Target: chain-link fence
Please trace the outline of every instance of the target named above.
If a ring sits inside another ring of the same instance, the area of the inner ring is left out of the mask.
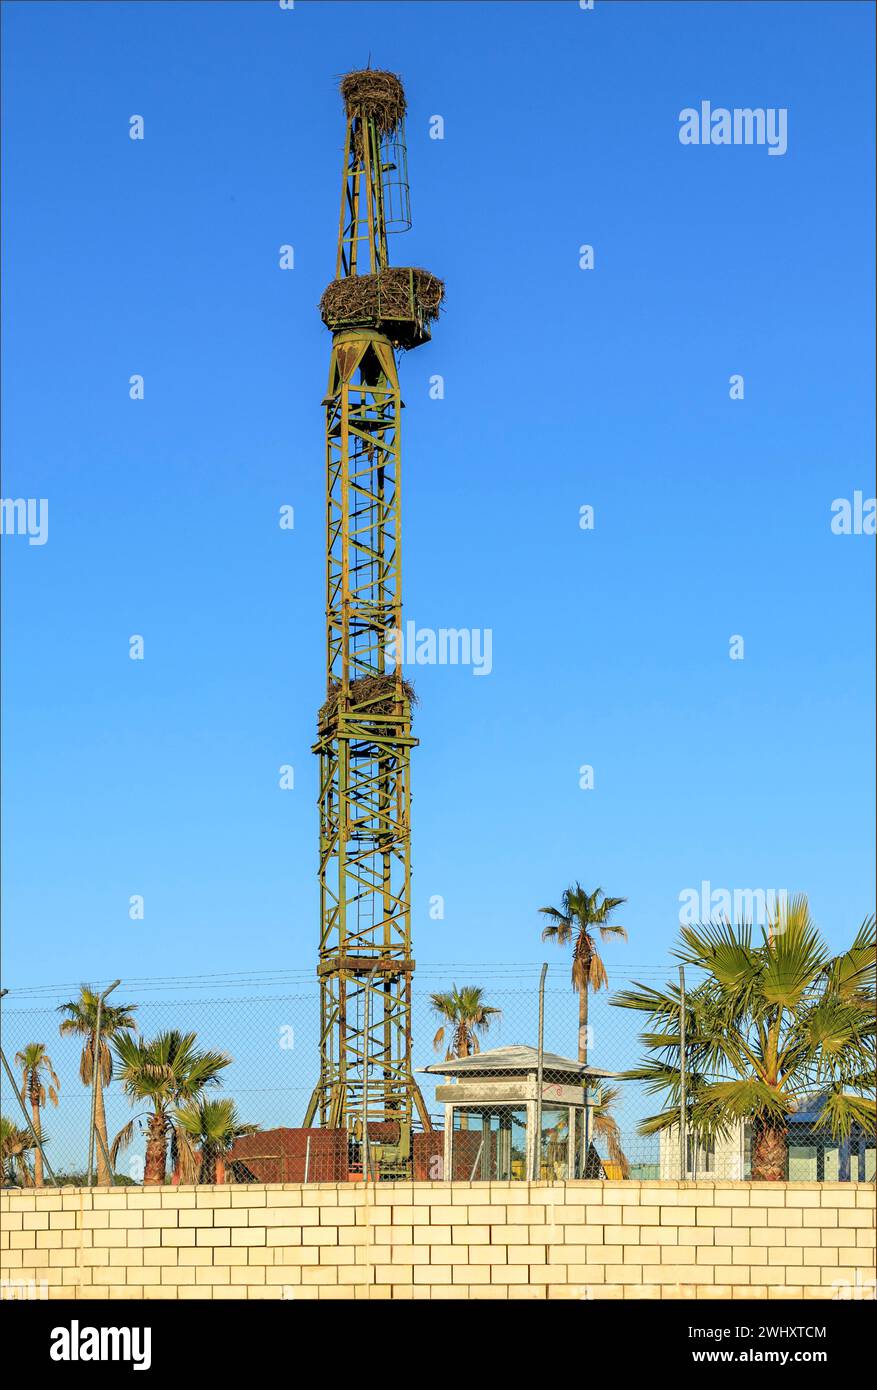
[[[410,1121],[390,1108],[364,1130],[354,1116],[345,1130],[304,1125],[319,1066],[319,1000],[316,982],[235,986],[124,984],[113,995],[133,1006],[134,1043],[143,1050],[126,1058],[129,1069],[156,1067],[147,1045],[166,1033],[193,1034],[186,1063],[163,1091],[141,1075],[138,1098],[125,1093],[117,1039],[109,1039],[113,1072],[104,1085],[93,1086],[88,1034],[59,1033],[61,1003],[77,998],[78,990],[9,994],[2,1003],[2,1046],[17,1087],[1,1074],[4,1182],[32,1182],[40,1163],[32,1128],[39,1127],[47,1166],[58,1181],[79,1184],[88,1178],[92,1107],[95,1112],[94,1179],[108,1180],[104,1135],[116,1182],[169,1181],[322,1181],[369,1176],[426,1179],[673,1179],[686,1178],[745,1180],[752,1174],[749,1125],[737,1121],[707,1143],[689,1135],[683,1150],[677,1126],[644,1135],[643,1124],[669,1103],[622,1074],[642,1063],[644,1017],[610,1002],[630,981],[615,973],[607,990],[589,996],[586,1032],[581,1026],[579,1000],[560,965],[550,971],[544,994],[543,1048],[539,1049],[539,967],[429,967],[416,974],[411,1006],[412,1062],[424,1107],[410,1106]],[[789,1128],[788,1178],[802,1180],[874,1179],[874,1136],[856,1135],[846,1142],[832,1142],[804,1107]],[[385,1076],[378,1056],[369,1068],[370,1116],[378,1115]],[[222,1054],[213,1076],[199,1090],[198,1058]],[[29,1065],[23,1107],[17,1093]]]

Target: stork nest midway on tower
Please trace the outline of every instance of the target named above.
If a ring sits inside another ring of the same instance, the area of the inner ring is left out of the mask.
[[[412,321],[424,326],[434,322],[438,317],[444,296],[444,282],[421,268],[389,267],[375,274],[354,275],[332,281],[322,295],[319,306],[323,322],[331,329],[345,323],[377,327],[382,324]]]
[[[365,69],[348,73],[340,81],[340,91],[345,103],[346,112],[349,119],[359,116],[373,120],[381,136],[389,135],[404,118],[406,111],[406,101],[401,81],[397,75],[388,71]]]
[[[365,717],[371,714],[388,715],[396,712],[397,686],[395,674],[374,674],[357,678],[350,682],[348,687],[351,706],[357,707],[366,706]],[[330,722],[337,714],[341,687],[340,681],[331,680],[327,699],[318,711],[318,725],[322,726]],[[407,703],[409,714],[419,700],[411,683],[403,678],[401,685],[403,696]]]

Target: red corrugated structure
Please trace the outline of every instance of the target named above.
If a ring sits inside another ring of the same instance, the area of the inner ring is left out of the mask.
[[[230,1168],[233,1164],[236,1181],[276,1183],[305,1181],[305,1171],[307,1166],[307,1182],[339,1182],[348,1180],[348,1134],[346,1129],[333,1130],[320,1128],[276,1128],[241,1137],[235,1143],[226,1163]]]
[[[413,1158],[413,1175],[415,1181],[439,1181],[444,1179],[443,1165],[444,1135],[439,1129],[429,1132],[415,1132],[412,1138]]]
[[[369,1143],[375,1144],[398,1145],[400,1138],[400,1126],[398,1121],[369,1121],[368,1128]]]
[[[483,1176],[489,1176],[495,1161],[495,1145],[497,1136],[493,1134],[488,1136],[488,1152],[485,1156],[483,1137],[480,1128],[476,1130],[455,1130],[453,1137],[453,1180],[458,1181],[480,1180]]]
[[[488,1136],[488,1147],[486,1156],[481,1128],[455,1131],[453,1145],[453,1180],[468,1181],[474,1176],[476,1180],[495,1172],[496,1154],[496,1134]],[[444,1131],[436,1130],[431,1132],[415,1133],[413,1137],[413,1173],[415,1181],[441,1181],[450,1176],[444,1173]]]

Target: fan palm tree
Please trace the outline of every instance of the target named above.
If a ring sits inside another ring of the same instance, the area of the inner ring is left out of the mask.
[[[95,1128],[99,1137],[97,1160],[97,1185],[106,1186],[113,1180],[106,1157],[109,1145],[106,1122],[103,1090],[110,1083],[113,1073],[113,1060],[109,1042],[123,1030],[137,1030],[133,1016],[136,1006],[132,1004],[110,1004],[106,1002],[101,1006],[99,1060],[95,1104]],[[58,1006],[58,1011],[67,1015],[58,1027],[61,1036],[77,1036],[83,1039],[79,1071],[82,1083],[87,1087],[92,1087],[94,1075],[95,1038],[100,995],[87,983],[80,986],[79,998]]]
[[[163,1184],[166,1174],[168,1139],[177,1142],[178,1133],[173,1116],[174,1109],[194,1100],[206,1087],[219,1084],[218,1073],[232,1061],[229,1055],[216,1051],[198,1051],[195,1033],[182,1034],[176,1030],[169,1030],[148,1041],[135,1037],[129,1032],[121,1032],[113,1042],[123,1088],[132,1103],[146,1102],[152,1109],[145,1112],[147,1137],[144,1177],[144,1184]],[[119,1153],[128,1147],[133,1138],[135,1121],[141,1116],[135,1116],[113,1139],[110,1155],[114,1167]]]
[[[579,1004],[578,1037],[578,1061],[585,1064],[588,1060],[588,1036],[589,993],[609,986],[604,964],[597,949],[596,931],[604,941],[618,936],[627,941],[627,932],[622,926],[610,923],[611,915],[628,900],[622,897],[607,897],[599,887],[589,894],[577,883],[564,890],[560,907],[543,907],[538,910],[551,920],[542,933],[542,940],[554,940],[560,947],[573,946],[572,985],[578,994]]]
[[[0,1116],[0,1163],[3,1185],[31,1186],[35,1183],[31,1160],[31,1156],[36,1148],[36,1144],[29,1130],[21,1128],[5,1116]]]
[[[726,921],[682,928],[678,959],[705,972],[703,981],[687,992],[685,1065],[689,1133],[703,1144],[727,1134],[741,1121],[752,1125],[752,1180],[783,1181],[787,1169],[789,1117],[817,1092],[821,1100],[816,1124],[837,1140],[847,1139],[855,1126],[874,1131],[875,917],[863,922],[848,951],[832,956],[812,920],[806,897],[800,896],[779,905],[756,941],[751,924],[732,925]],[[615,996],[612,1003],[649,1014],[652,1029],[641,1036],[650,1056],[626,1077],[645,1081],[651,1094],[663,1094],[665,1109],[641,1123],[640,1133],[653,1134],[678,1125],[680,1093],[680,1000],[678,988],[670,983],[663,990],[640,985]]]
[[[15,1056],[15,1063],[21,1070],[22,1076],[21,1097],[23,1102],[30,1103],[32,1124],[37,1143],[34,1154],[34,1186],[43,1187],[43,1160],[39,1145],[42,1140],[41,1111],[48,1101],[57,1107],[60,1083],[43,1043],[31,1043]]]
[[[221,1184],[225,1182],[226,1159],[238,1137],[258,1133],[259,1125],[241,1123],[233,1100],[229,1098],[211,1099],[199,1098],[173,1111],[173,1119],[179,1133],[181,1150],[185,1150],[191,1162],[192,1170],[198,1173],[198,1182],[202,1184]],[[193,1151],[196,1144],[199,1149],[198,1155]]]
[[[466,986],[459,988],[454,984],[451,991],[443,993],[434,993],[430,996],[432,1008],[442,1020],[433,1040],[434,1049],[440,1050],[449,1028],[451,1033],[444,1060],[466,1057],[479,1053],[480,1049],[478,1034],[486,1033],[490,1025],[492,1016],[500,1014],[501,1010],[483,1004],[483,988],[474,986]]]

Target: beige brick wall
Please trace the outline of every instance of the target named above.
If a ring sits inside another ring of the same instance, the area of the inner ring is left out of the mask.
[[[875,1253],[875,1192],[870,1184],[697,1182],[441,1183],[334,1184],[7,1191],[0,1193],[0,1267],[4,1296],[106,1298],[574,1298],[873,1298]]]

